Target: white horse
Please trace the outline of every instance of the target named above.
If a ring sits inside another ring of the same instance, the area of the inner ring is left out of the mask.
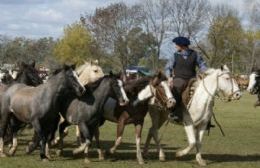
[[[214,99],[217,93],[221,93],[230,100],[232,99],[236,100],[241,97],[241,93],[238,86],[237,82],[233,79],[229,70],[226,65],[221,67],[221,69],[210,69],[206,71],[206,77],[198,82],[197,87],[192,98],[189,103],[187,111],[183,111],[183,122],[185,131],[188,139],[189,145],[184,149],[177,152],[175,156],[180,157],[188,154],[195,146],[197,151],[196,155],[196,159],[199,165],[206,166],[206,161],[202,158],[201,154],[202,138],[208,124],[212,116],[213,112]],[[158,148],[160,160],[165,160],[165,155],[163,149],[160,144],[160,140],[158,137],[158,131],[159,129],[167,119],[167,113],[161,111],[161,112],[156,111],[151,108],[150,113],[152,121],[152,126],[149,131],[144,149],[144,153],[147,153],[149,145],[151,138],[154,138]]]

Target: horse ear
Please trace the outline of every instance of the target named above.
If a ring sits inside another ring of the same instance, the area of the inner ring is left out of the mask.
[[[221,68],[222,72],[223,70],[228,71],[229,71],[229,69],[227,65],[222,65]]]
[[[109,73],[109,76],[114,76],[113,71],[112,73],[112,69]]]
[[[74,71],[76,68],[76,64],[72,64],[71,67]]]
[[[26,68],[28,65],[24,62],[22,61],[20,64],[21,69],[22,68]]]
[[[93,62],[97,65],[98,65],[99,61],[97,59]]]
[[[30,64],[30,66],[35,67],[35,63],[36,64],[34,59]]]
[[[222,64],[220,68],[221,70],[222,72],[224,70],[224,66]]]
[[[66,71],[70,69],[72,67],[66,64],[64,64],[63,67],[64,70]]]

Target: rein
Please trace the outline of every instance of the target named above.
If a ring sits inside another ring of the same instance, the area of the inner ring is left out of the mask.
[[[222,73],[222,74],[217,76],[217,88],[218,90],[218,85],[219,77],[223,76],[225,74],[229,74],[231,78],[230,79],[231,85],[232,83],[232,87],[231,92],[233,93],[226,98],[226,97],[223,98],[218,95],[219,94],[214,95],[211,93],[210,92],[206,86],[205,84],[205,80],[204,79],[206,78],[202,79],[203,85],[203,86],[205,90],[211,97],[216,98],[219,100],[223,101],[227,101],[226,102],[231,100],[234,94],[235,94],[240,91],[238,90],[234,92],[233,79],[235,80],[232,76],[230,72],[226,72],[228,73]]]

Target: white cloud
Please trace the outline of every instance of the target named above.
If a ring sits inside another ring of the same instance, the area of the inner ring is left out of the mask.
[[[119,2],[123,1],[128,4],[134,4],[135,2],[139,2],[142,0],[0,0],[0,17],[1,15],[0,24],[0,34],[12,36],[23,36],[37,38],[45,36],[49,36],[58,37],[62,34],[63,27],[76,21],[79,20],[80,14],[88,13],[93,12],[96,7],[106,6],[112,3]],[[242,9],[244,4],[244,0],[210,0],[213,4],[220,3],[227,3],[234,6],[238,9]]]

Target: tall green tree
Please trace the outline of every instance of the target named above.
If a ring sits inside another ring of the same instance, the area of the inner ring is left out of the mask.
[[[79,22],[77,22],[64,28],[64,34],[62,38],[58,40],[58,41],[54,49],[54,54],[57,59],[62,62],[67,62],[79,64],[83,62],[86,60],[94,58],[93,52],[92,47],[93,49],[94,42],[89,31],[85,28],[83,24]]]
[[[209,54],[208,62],[210,66],[218,66],[221,64],[227,64],[232,68],[232,72],[240,68],[238,64],[239,63],[242,49],[241,47],[243,42],[244,32],[239,19],[236,12],[226,7],[221,7],[218,12],[219,12],[213,19],[213,20],[209,28],[208,35],[207,34],[208,41],[210,45],[208,46]]]

